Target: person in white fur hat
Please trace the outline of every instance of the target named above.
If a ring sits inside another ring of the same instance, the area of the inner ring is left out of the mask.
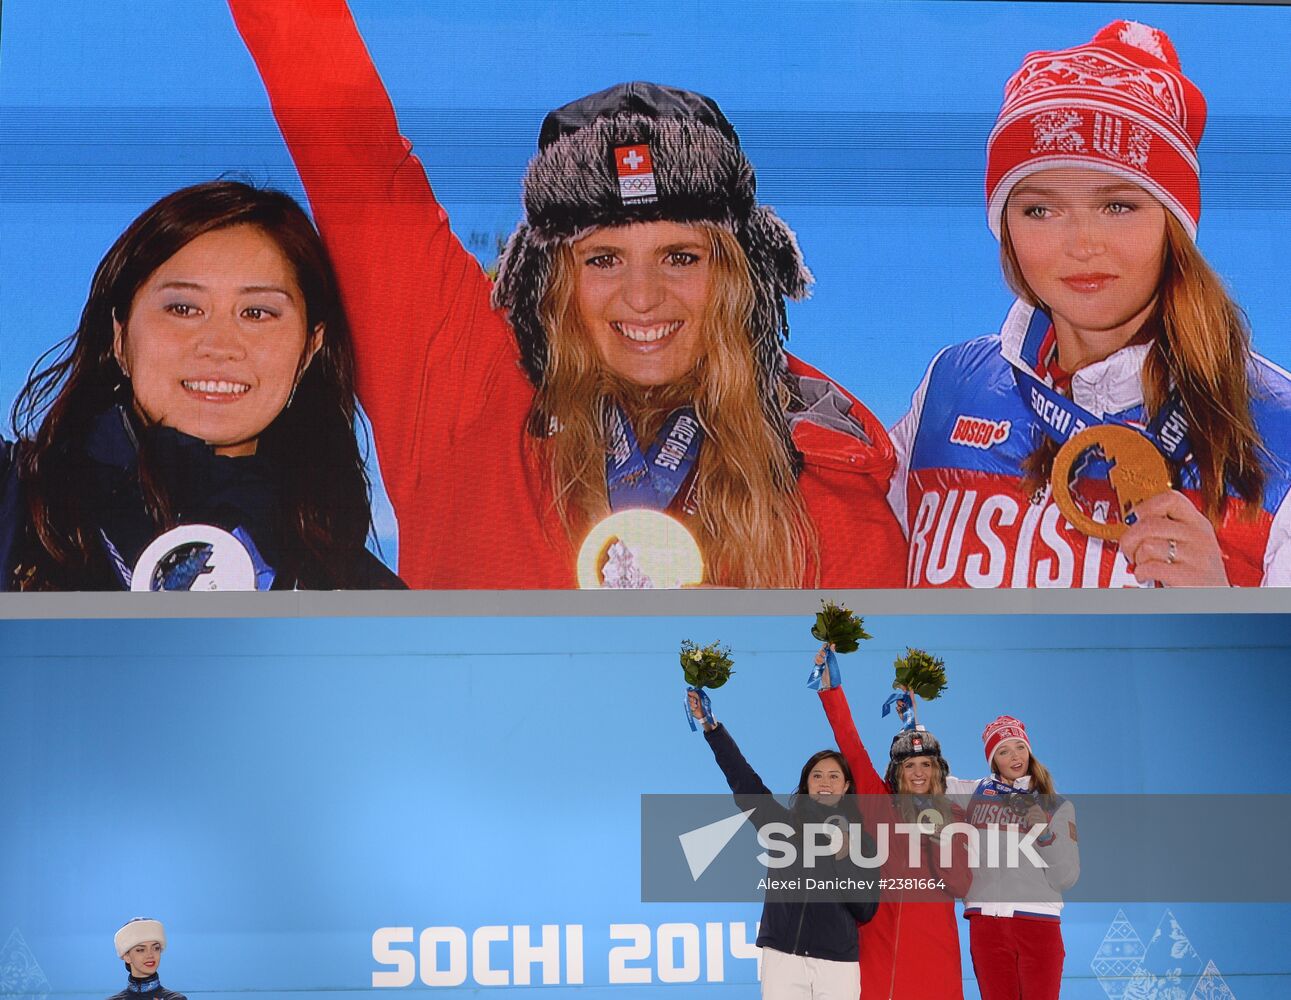
[[[114,943],[117,954],[125,962],[128,973],[127,987],[108,1000],[188,1000],[183,994],[162,987],[158,971],[161,956],[166,947],[165,929],[160,921],[149,918],[134,918],[121,927],[114,936]]]

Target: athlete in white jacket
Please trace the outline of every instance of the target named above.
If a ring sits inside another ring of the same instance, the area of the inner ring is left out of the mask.
[[[1060,928],[1062,893],[1076,882],[1079,874],[1079,856],[1073,803],[1055,794],[1048,770],[1033,756],[1024,724],[1011,716],[1000,716],[988,725],[982,735],[991,775],[975,780],[949,777],[946,788],[951,795],[968,796],[967,821],[978,830],[978,857],[963,913],[970,924],[970,951],[983,1000],[1023,997],[1027,1000],[1058,1000],[1064,952]],[[1045,868],[1023,860],[1013,868],[1008,866],[1008,845],[1043,823],[1044,829],[1032,843]]]

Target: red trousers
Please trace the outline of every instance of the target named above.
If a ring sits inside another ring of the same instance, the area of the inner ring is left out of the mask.
[[[969,918],[971,957],[982,1000],[1058,1000],[1065,954],[1059,921],[974,915]]]

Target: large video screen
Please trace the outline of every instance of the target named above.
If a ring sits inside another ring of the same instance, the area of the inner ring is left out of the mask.
[[[2,9],[0,100],[5,123],[0,401],[14,408],[0,462],[0,588],[11,590],[467,588],[1284,586],[1291,580],[1288,292],[1280,267],[1288,220],[1291,19],[1279,7],[1193,4],[754,2],[460,4],[324,0],[54,5],[16,0]]]

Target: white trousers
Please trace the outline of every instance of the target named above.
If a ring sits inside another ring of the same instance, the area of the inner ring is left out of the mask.
[[[845,962],[787,954],[771,948],[763,948],[761,968],[761,1000],[860,1000],[860,971],[858,961]]]

